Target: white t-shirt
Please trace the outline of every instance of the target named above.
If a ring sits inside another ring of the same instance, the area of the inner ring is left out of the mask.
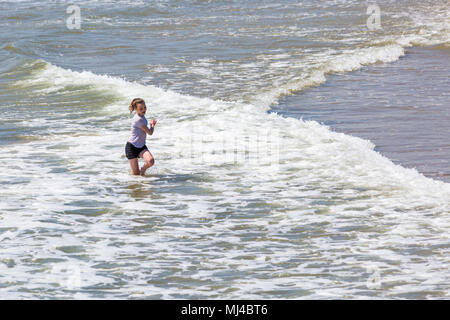
[[[148,122],[145,116],[141,117],[139,115],[135,114],[132,120],[131,129],[131,138],[130,136],[129,142],[138,148],[142,148],[145,145],[146,141],[146,133],[145,131],[141,129],[142,125],[148,126]]]

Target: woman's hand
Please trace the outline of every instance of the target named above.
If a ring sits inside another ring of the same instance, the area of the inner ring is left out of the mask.
[[[153,119],[153,120],[150,121],[150,128],[145,125],[142,125],[141,128],[144,132],[145,131],[147,134],[152,135],[153,133],[154,127],[157,121]]]

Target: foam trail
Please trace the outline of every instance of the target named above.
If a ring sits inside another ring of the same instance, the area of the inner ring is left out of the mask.
[[[307,74],[297,79],[295,78],[285,84],[274,88],[266,92],[257,95],[251,103],[260,104],[267,106],[276,103],[281,96],[286,95],[293,94],[308,87],[315,86],[325,83],[327,74],[332,73],[348,72],[357,70],[366,65],[373,64],[379,62],[392,62],[397,60],[404,55],[404,47],[396,44],[379,47],[372,47],[357,49],[347,50],[340,54],[334,58],[328,58],[317,67],[307,72]]]
[[[2,94],[1,127],[0,164],[0,192],[0,296],[11,298],[84,298],[211,299],[366,298],[446,298],[449,293],[449,184],[426,178],[415,170],[401,167],[375,151],[372,142],[336,132],[316,122],[293,119],[266,112],[282,96],[324,82],[328,73],[353,71],[371,63],[396,61],[410,44],[444,43],[448,37],[448,9],[438,1],[421,3],[407,1],[379,3],[383,9],[383,31],[368,33],[364,25],[366,4],[359,1],[289,1],[266,9],[258,2],[217,1],[193,5],[167,1],[153,5],[127,1],[110,3],[106,13],[101,3],[86,1],[79,3],[83,11],[83,32],[68,31],[61,16],[50,3],[47,10],[33,10],[29,0],[18,7],[7,5],[2,13],[5,39],[0,55],[7,58],[0,81]],[[145,99],[149,106],[148,117],[159,120],[155,134],[148,138],[148,145],[157,160],[147,177],[132,177],[123,151],[130,127],[129,101],[137,96]],[[127,61],[125,72],[155,75],[153,79],[170,90],[86,71],[78,73],[58,66],[75,60],[87,69],[117,72],[116,61]],[[149,52],[148,32],[161,39],[161,48],[170,48],[162,60]],[[35,61],[9,69],[15,63],[38,56],[53,62]],[[379,289],[368,283],[375,270],[380,276]],[[215,99],[175,93],[179,89]],[[14,34],[29,35],[22,39],[11,39]],[[129,38],[124,29],[134,33],[132,44]],[[44,35],[35,41],[27,41],[37,34]]]
[[[1,190],[0,217],[7,230],[2,231],[1,272],[11,283],[1,293],[11,297],[30,298],[45,293],[45,297],[69,297],[64,270],[73,265],[80,276],[78,297],[151,297],[155,298],[198,297],[265,297],[267,293],[288,286],[300,292],[301,274],[324,274],[307,280],[305,297],[366,296],[365,279],[354,273],[369,266],[385,271],[382,281],[401,284],[385,291],[381,296],[396,295],[409,290],[412,282],[422,290],[429,290],[448,280],[447,265],[441,261],[447,254],[450,202],[450,184],[426,178],[415,170],[401,167],[374,151],[370,141],[335,132],[316,122],[284,117],[263,111],[256,105],[199,98],[90,72],[73,72],[42,61],[29,79],[15,84],[17,89],[32,94],[52,94],[61,101],[71,101],[73,94],[80,91],[90,98],[79,104],[80,108],[70,121],[63,122],[57,111],[42,118],[53,127],[38,140],[1,146],[0,164],[9,169],[0,173],[0,182],[8,181]],[[157,160],[149,178],[131,177],[122,151],[129,132],[128,102],[137,95],[150,103],[149,117],[158,118],[158,129],[147,142]],[[263,144],[268,134],[278,137],[274,142],[279,153],[276,169],[249,144],[257,136]],[[114,96],[114,101],[102,106],[89,106],[91,97]],[[259,160],[253,162],[243,157],[234,163],[222,155],[236,152]],[[421,259],[420,252],[440,248],[433,261]],[[42,126],[38,121],[26,123],[32,127]],[[426,283],[423,274],[438,281]],[[348,281],[348,273],[360,280]],[[346,68],[357,67],[350,59]],[[300,255],[303,263],[291,262]],[[229,276],[229,270],[237,270],[236,276]],[[339,291],[333,290],[333,283],[339,283]],[[92,293],[92,288],[104,288],[98,293]],[[219,283],[213,291],[210,283]]]
[[[401,168],[373,151],[373,145],[367,141],[331,131],[326,127],[313,122],[307,122],[264,112],[257,106],[248,104],[219,101],[179,94],[169,90],[163,90],[154,86],[128,82],[119,78],[97,75],[90,72],[73,72],[47,63],[45,68],[37,73],[33,78],[23,81],[20,85],[44,83],[49,87],[43,90],[63,90],[74,85],[88,85],[99,91],[110,91],[120,96],[120,101],[106,107],[109,112],[124,113],[126,104],[131,97],[140,96],[149,101],[155,116],[163,119],[165,127],[161,128],[161,138],[155,142],[162,143],[161,139],[171,139],[171,143],[185,148],[183,137],[197,134],[191,128],[202,128],[200,135],[196,141],[200,143],[202,135],[214,136],[226,129],[241,139],[250,133],[263,134],[260,124],[270,123],[279,130],[282,138],[281,147],[289,146],[293,149],[281,150],[282,155],[288,150],[305,154],[310,148],[321,152],[311,152],[311,156],[323,164],[327,163],[324,167],[340,165],[346,168],[345,172],[339,171],[339,179],[345,179],[345,173],[352,179],[354,165],[361,161],[371,171],[376,168],[376,179],[381,179],[379,183],[395,180],[386,177],[387,170],[392,175],[404,174],[403,179],[398,179],[399,185],[401,180],[411,181],[430,181],[413,170]],[[400,46],[389,46],[358,51],[360,59],[355,61],[355,53],[343,55],[331,61],[317,76],[319,82],[324,72],[353,70],[366,63],[372,63],[381,59],[393,61],[404,52]],[[334,159],[329,164],[329,154],[333,154]],[[169,154],[177,150],[166,149]],[[440,187],[442,183],[434,182]],[[124,133],[128,129],[124,126]],[[354,157],[349,157],[350,152]],[[365,179],[371,177],[365,175]],[[120,123],[125,123],[122,119]]]

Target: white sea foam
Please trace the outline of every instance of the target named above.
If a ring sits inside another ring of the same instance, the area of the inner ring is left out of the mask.
[[[337,56],[333,58],[326,56],[326,61],[319,63],[319,67],[314,68],[309,71],[299,79],[293,79],[279,86],[276,86],[266,92],[256,95],[253,99],[252,103],[268,106],[277,102],[281,96],[286,95],[300,91],[307,87],[319,85],[326,81],[326,75],[330,73],[347,72],[357,70],[366,65],[373,64],[379,62],[391,62],[395,61],[400,57],[404,55],[404,50],[402,46],[394,44],[380,47],[372,47],[357,49],[346,50]]]
[[[185,66],[205,81],[221,81],[211,76],[220,73],[229,78],[223,85],[226,90],[239,86],[233,68],[238,68],[240,78],[249,83],[252,104],[185,95],[153,86],[90,72],[76,72],[47,63],[30,77],[14,84],[19,93],[35,97],[50,95],[61,106],[72,101],[74,93],[86,95],[73,115],[62,120],[59,111],[18,124],[30,129],[47,126],[40,138],[23,143],[1,145],[0,160],[2,188],[0,192],[0,253],[1,295],[10,298],[180,298],[343,298],[404,297],[418,291],[424,296],[432,292],[448,297],[448,245],[450,185],[427,178],[416,171],[396,165],[375,151],[372,142],[333,131],[317,122],[286,118],[266,111],[279,97],[325,81],[327,73],[352,71],[371,63],[395,61],[404,54],[404,48],[412,44],[441,40],[441,35],[431,39],[427,29],[421,35],[404,37],[396,40],[386,37],[360,48],[322,51],[304,55],[297,53],[299,65],[290,65],[291,55],[274,50],[271,54],[263,54],[244,64],[234,60],[217,64],[215,60],[202,58]],[[132,177],[123,153],[129,130],[128,104],[133,97],[143,97],[149,105],[148,117],[158,119],[155,134],[148,138],[148,146],[157,160],[148,177]],[[270,132],[279,137],[270,148],[279,156],[268,159],[255,146],[253,136],[263,143]],[[381,290],[367,286],[374,269],[379,271]],[[114,97],[114,101],[92,107],[91,98],[98,100],[103,96]],[[430,20],[424,27],[437,27]],[[227,161],[236,154],[237,162]],[[253,155],[259,162],[251,161]]]
[[[91,295],[76,288],[102,287],[120,290],[120,295],[139,297],[162,296],[168,298],[183,296],[262,297],[272,290],[298,285],[299,274],[323,274],[310,278],[298,294],[316,298],[335,297],[345,292],[350,296],[361,294],[358,290],[346,286],[346,276],[375,265],[381,270],[383,283],[406,283],[386,290],[386,297],[408,291],[411,280],[423,282],[422,290],[436,286],[436,282],[424,282],[424,273],[447,282],[448,276],[444,262],[415,259],[421,252],[405,256],[404,251],[420,242],[424,248],[439,247],[443,260],[446,254],[450,185],[427,178],[415,171],[396,165],[373,150],[373,143],[334,131],[320,124],[268,113],[259,106],[193,97],[113,77],[70,71],[47,63],[45,68],[19,85],[30,84],[55,88],[62,97],[78,86],[87,86],[86,94],[109,91],[119,98],[103,108],[108,116],[115,119],[96,129],[81,130],[82,115],[66,127],[66,131],[25,144],[2,146],[1,164],[15,163],[0,175],[2,181],[28,180],[18,184],[4,185],[0,207],[2,225],[9,227],[2,234],[1,266],[16,264],[14,268],[2,268],[2,274],[15,284],[1,290],[12,297],[30,297],[50,279],[59,285],[61,297],[66,296],[65,290],[72,290],[85,299]],[[148,145],[156,159],[156,166],[150,170],[151,179],[130,176],[123,150],[128,133],[127,103],[136,96],[146,99],[150,104],[149,116],[158,119],[156,133],[148,139]],[[269,126],[278,132],[279,163],[276,171],[272,171],[263,157],[259,164],[241,159],[235,163],[226,163],[212,151],[257,152],[245,143],[248,136],[267,136]],[[402,52],[401,48],[392,47],[397,53],[384,56],[386,48],[369,49],[356,63],[350,54],[330,64],[329,70],[350,70],[378,58],[393,59]],[[43,263],[49,266],[45,271],[33,275],[28,294],[15,290],[32,270]],[[254,274],[256,269],[266,270],[256,280],[243,280],[246,274]],[[237,272],[224,285],[220,284],[231,268]],[[73,246],[76,253],[60,255],[66,246]],[[202,162],[190,156],[204,151]],[[291,260],[301,255],[305,262],[292,264]],[[361,271],[361,284],[365,285],[368,275]],[[343,255],[349,248],[355,251],[351,258]],[[116,282],[124,277],[128,278],[126,287]],[[158,278],[166,279],[163,291],[158,283]],[[224,131],[233,143],[223,143]],[[340,234],[346,241],[329,241]],[[176,286],[170,286],[171,276],[178,281]],[[333,289],[332,283],[342,283],[340,289]],[[58,238],[69,231],[72,238]],[[76,255],[81,255],[86,262],[79,262]],[[52,146],[65,146],[62,152]],[[24,157],[17,162],[18,151]],[[239,288],[228,293],[230,287]]]
[[[300,120],[282,117],[278,115],[265,113],[257,106],[245,104],[219,101],[183,95],[167,90],[163,90],[156,87],[127,82],[123,79],[96,75],[90,72],[76,72],[49,65],[32,79],[25,81],[33,84],[37,82],[46,83],[52,88],[56,87],[60,90],[73,85],[89,85],[94,86],[96,90],[107,90],[124,97],[122,101],[106,107],[109,112],[121,113],[126,112],[126,102],[136,95],[145,98],[151,107],[149,112],[161,121],[160,135],[154,143],[159,143],[163,139],[169,145],[177,146],[179,150],[186,150],[188,143],[199,143],[192,148],[205,148],[205,153],[211,150],[220,150],[223,144],[223,140],[213,141],[210,149],[205,137],[220,136],[222,132],[226,132],[230,137],[239,139],[236,146],[245,151],[243,141],[252,134],[263,136],[267,130],[266,124],[279,130],[282,136],[280,143],[281,147],[291,146],[294,152],[308,148],[319,149],[322,145],[327,149],[333,148],[336,152],[335,157],[348,157],[348,152],[353,152],[358,155],[357,160],[348,159],[340,164],[349,163],[348,171],[354,170],[352,164],[362,160],[387,168],[391,168],[410,175],[412,171],[395,165],[372,150],[374,146],[369,142],[353,137],[333,132],[327,128],[314,122],[307,122]],[[382,57],[387,61],[391,61],[403,52],[401,47],[383,47],[360,52],[357,56],[362,58],[356,62],[353,55],[349,54],[331,61],[325,71],[347,71],[356,69],[362,64],[376,61]],[[419,179],[429,180],[418,174],[412,173]],[[321,80],[321,73],[316,74],[317,81]],[[128,128],[124,125],[124,136]],[[164,130],[173,131],[166,135]],[[327,154],[331,152],[324,150],[319,150]],[[176,150],[168,150],[170,155]],[[219,142],[219,147],[212,145]],[[191,140],[184,138],[194,136]],[[206,163],[207,166],[215,163]],[[199,135],[196,141],[195,135]],[[311,156],[315,156],[311,151]],[[318,157],[322,156],[319,152]],[[171,140],[167,141],[169,136]]]

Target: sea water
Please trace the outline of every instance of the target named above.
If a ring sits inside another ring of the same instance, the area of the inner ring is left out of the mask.
[[[449,13],[447,1],[379,1],[375,2],[357,1],[198,1],[175,1],[0,1],[0,298],[149,298],[153,299],[194,298],[328,299],[345,298],[449,298],[449,274],[450,186],[448,178],[448,111]],[[147,119],[157,119],[155,133],[146,142],[157,162],[144,177],[132,176],[123,150],[130,133],[129,103],[135,96],[147,100]],[[412,130],[426,119],[433,130]],[[386,134],[392,130],[407,133],[393,138]],[[415,52],[423,52],[422,59],[409,58]],[[408,156],[395,157],[413,146]],[[79,17],[79,29],[72,22]],[[420,111],[416,117],[407,110]]]

